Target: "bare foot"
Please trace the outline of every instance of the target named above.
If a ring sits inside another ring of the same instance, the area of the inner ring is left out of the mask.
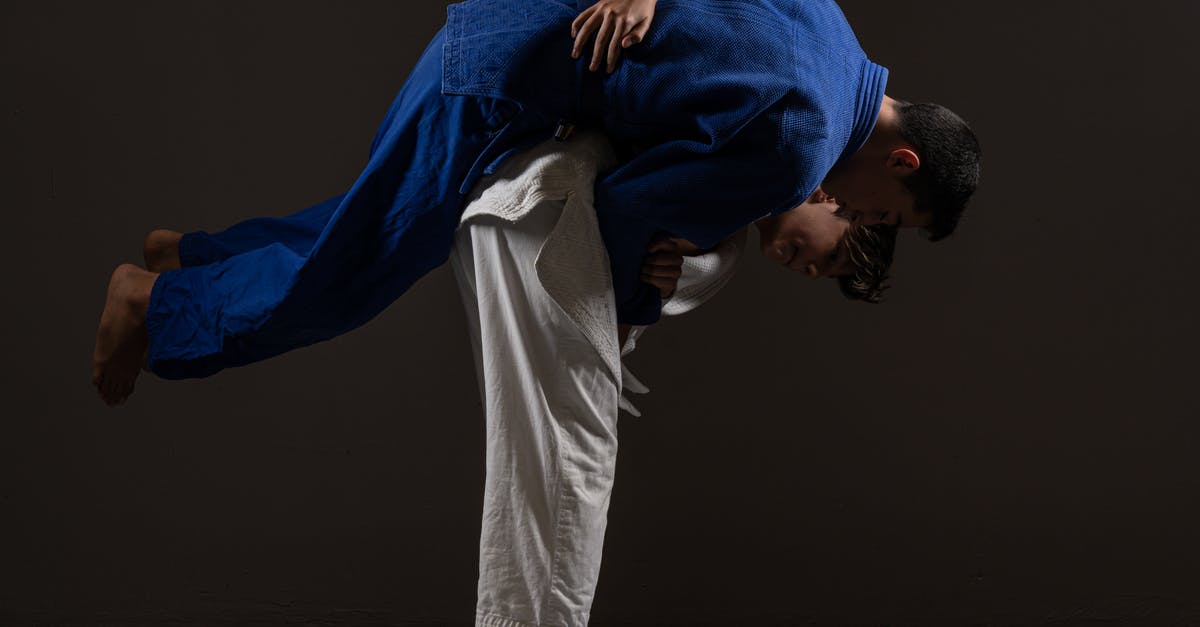
[[[144,240],[143,251],[146,269],[151,272],[160,273],[164,271],[177,269],[181,267],[179,256],[179,242],[182,237],[182,233],[165,229],[159,229],[149,232]]]
[[[92,381],[104,402],[110,406],[123,403],[133,391],[135,381],[139,373],[148,343],[145,320],[151,290],[158,274],[146,271],[131,264],[122,264],[113,272],[107,291],[107,298],[97,331],[94,355]]]

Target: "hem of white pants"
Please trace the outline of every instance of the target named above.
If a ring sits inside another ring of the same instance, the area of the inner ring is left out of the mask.
[[[521,621],[502,616],[496,614],[476,612],[475,627],[542,627],[540,624]]]

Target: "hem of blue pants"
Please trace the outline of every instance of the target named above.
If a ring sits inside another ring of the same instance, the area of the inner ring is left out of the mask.
[[[203,231],[194,231],[183,234],[178,244],[178,256],[181,267],[188,267],[211,262],[211,251],[209,257],[204,257],[203,254],[198,255],[193,252],[197,243],[203,241],[203,237],[208,234]]]
[[[208,377],[225,368],[243,364],[235,359],[235,355],[226,344],[226,339],[220,339],[220,345],[203,354],[188,353],[188,356],[180,356],[180,350],[177,346],[161,347],[163,334],[169,331],[168,327],[172,318],[179,315],[179,307],[165,309],[161,304],[165,297],[164,293],[172,288],[166,287],[185,272],[191,272],[191,268],[185,267],[177,270],[168,270],[160,274],[152,287],[145,319],[148,343],[145,369],[162,379],[171,380]],[[169,354],[163,357],[164,350]]]
[[[152,372],[154,372],[152,365],[152,354],[153,338],[160,336],[161,326],[160,317],[152,314],[157,311],[156,306],[161,296],[160,282],[157,278],[151,288],[145,320],[148,344],[147,345],[147,355],[145,367]],[[163,273],[160,273],[159,278],[160,280]]]
[[[483,612],[476,612],[475,627],[550,627],[538,623],[526,622],[513,619],[496,614]]]
[[[152,287],[145,321],[149,346],[153,345],[153,338],[158,337],[161,331],[161,314],[157,315],[153,313],[158,311],[158,302],[161,298],[160,280],[156,280]],[[177,250],[181,268],[191,267],[209,262],[210,260],[202,258],[196,258],[191,254],[198,235],[202,237],[208,234],[202,231],[184,233],[177,245]],[[153,352],[148,346],[147,357],[145,367],[150,371],[161,377],[164,375],[155,371],[156,360],[152,359]]]

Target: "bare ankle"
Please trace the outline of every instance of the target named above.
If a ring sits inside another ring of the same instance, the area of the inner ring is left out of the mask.
[[[145,270],[133,264],[122,264],[116,268],[111,279],[113,288],[117,290],[118,297],[129,306],[139,315],[144,317],[148,308],[149,301],[153,286],[158,277],[157,273]]]

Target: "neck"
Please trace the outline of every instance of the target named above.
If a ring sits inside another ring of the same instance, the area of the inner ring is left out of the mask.
[[[890,97],[885,94],[882,100],[876,123],[876,128],[882,126],[886,128],[893,128],[896,124],[898,101]]]
[[[863,148],[868,151],[883,145],[890,145],[895,135],[895,130],[898,122],[896,109],[898,104],[897,100],[884,95],[880,106],[875,125]]]
[[[885,95],[882,99],[873,129],[864,143],[853,155],[835,165],[827,174],[819,189],[835,196],[842,185],[845,172],[852,169],[865,160],[870,160],[891,150],[896,135],[897,114],[896,109],[898,101]]]

